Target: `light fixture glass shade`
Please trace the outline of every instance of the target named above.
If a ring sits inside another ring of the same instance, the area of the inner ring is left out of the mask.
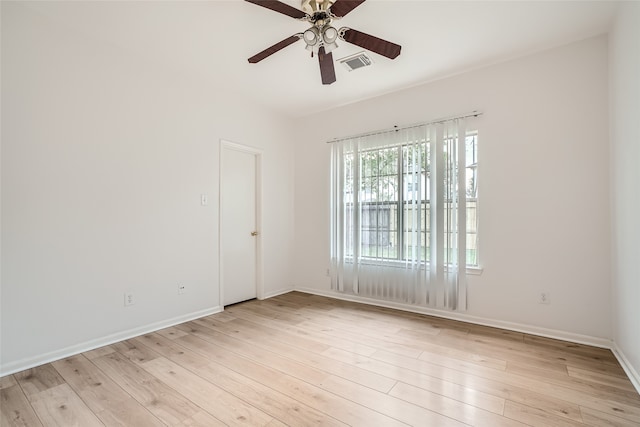
[[[338,32],[335,28],[331,26],[328,26],[323,29],[322,35],[325,45],[328,45],[334,43],[338,37]]]
[[[320,36],[318,28],[314,27],[312,27],[308,29],[303,33],[303,38],[305,42],[307,45],[312,47],[319,43],[320,39]]]

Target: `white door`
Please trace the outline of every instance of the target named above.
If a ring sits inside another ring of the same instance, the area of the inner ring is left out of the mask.
[[[225,306],[257,297],[257,244],[259,236],[257,234],[257,180],[258,154],[228,143],[223,143],[221,153],[221,225],[220,230],[221,234],[222,300]]]

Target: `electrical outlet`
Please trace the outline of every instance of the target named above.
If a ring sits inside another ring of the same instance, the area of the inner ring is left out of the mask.
[[[124,306],[130,306],[134,304],[135,304],[135,298],[134,294],[130,292],[126,292],[125,294],[124,292]]]
[[[186,286],[182,284],[179,284],[178,287],[178,294],[185,294],[186,292]]]
[[[330,270],[328,267],[326,270],[326,276],[330,276]]]
[[[538,303],[543,304],[550,304],[551,296],[549,292],[540,292],[538,296]]]

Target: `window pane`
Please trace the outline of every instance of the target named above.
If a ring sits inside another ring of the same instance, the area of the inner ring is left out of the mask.
[[[397,259],[398,235],[398,222],[397,203],[399,195],[399,183],[398,160],[399,147],[387,147],[379,149],[360,152],[360,203],[361,215],[360,234],[361,256],[366,257],[389,259]]]
[[[466,228],[467,232],[466,245],[467,250],[466,259],[467,265],[478,266],[477,226],[478,222],[477,211],[477,134],[466,135],[465,143],[466,183],[467,208],[466,215]]]
[[[349,257],[354,257],[354,243],[353,239],[354,233],[354,187],[354,152],[348,152],[344,154],[344,189],[343,193],[344,213],[344,232],[343,234],[345,239],[344,244],[345,255]]]
[[[426,142],[423,140],[403,146],[403,181],[404,185],[403,202],[403,254],[402,258],[406,260],[418,259],[422,261],[427,261],[427,244],[426,235],[429,224],[425,222],[426,214],[425,209],[428,209],[429,183],[428,166],[428,148]]]

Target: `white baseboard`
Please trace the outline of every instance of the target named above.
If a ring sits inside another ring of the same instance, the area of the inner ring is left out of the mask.
[[[168,319],[98,338],[64,348],[33,357],[4,364],[0,367],[0,377],[11,374],[68,357],[91,350],[145,334],[213,314],[221,312],[223,307],[217,306]]]
[[[607,339],[578,334],[565,331],[544,328],[523,324],[492,319],[469,315],[464,313],[441,310],[388,301],[384,301],[363,297],[330,291],[326,291],[309,288],[296,288],[297,291],[349,301],[422,314],[459,321],[525,333],[533,335],[603,348],[612,349],[612,341]]]
[[[612,351],[633,385],[640,395],[640,376],[633,366],[626,357],[622,351],[615,342],[612,348]]]
[[[273,291],[263,294],[261,298],[258,298],[261,300],[270,298],[285,294],[293,291],[296,289],[290,288],[285,288],[287,289],[276,290],[278,291]]]

